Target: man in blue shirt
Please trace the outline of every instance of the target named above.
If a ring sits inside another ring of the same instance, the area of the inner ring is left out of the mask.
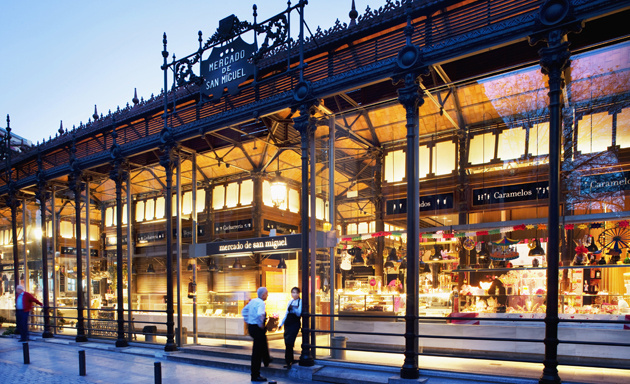
[[[269,354],[268,344],[266,336],[265,319],[266,321],[266,312],[265,301],[268,296],[268,290],[264,287],[257,289],[257,298],[252,299],[242,310],[242,315],[247,325],[249,334],[253,339],[253,344],[251,362],[251,380],[255,382],[265,382],[268,380],[260,375],[260,365],[262,360],[266,368],[270,364],[272,360]]]

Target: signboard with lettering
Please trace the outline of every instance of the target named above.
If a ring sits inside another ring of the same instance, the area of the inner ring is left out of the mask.
[[[212,95],[213,99],[218,99],[223,96],[224,89],[228,88],[228,94],[232,95],[238,92],[238,85],[250,77],[254,75],[255,66],[250,59],[252,55],[257,49],[256,44],[248,44],[239,36],[231,42],[227,44],[213,49],[209,57],[201,62],[201,75],[203,79],[202,91],[208,96]]]
[[[215,234],[222,234],[227,233],[248,231],[253,230],[253,226],[252,219],[246,219],[242,220],[234,221],[219,223],[214,223],[214,230]]]
[[[549,196],[549,185],[547,181],[543,182],[509,185],[498,187],[475,189],[473,191],[473,205],[476,206],[492,204],[518,202],[535,200],[540,199],[547,199]]]
[[[292,249],[299,249],[301,246],[301,234],[288,235],[247,239],[230,241],[216,242],[206,243],[206,255],[213,255],[237,253],[259,253],[285,251]]]
[[[619,172],[615,172],[595,175],[583,176],[580,181],[580,194],[585,195],[595,193],[603,193],[630,190],[630,171],[621,171]]]
[[[420,212],[447,209],[452,209],[453,205],[454,193],[446,193],[443,194],[420,196],[420,203],[419,201]],[[386,214],[400,214],[407,213],[407,199],[396,199],[386,201]]]
[[[263,230],[268,231],[272,229],[276,229],[276,234],[287,234],[294,233],[298,231],[298,226],[291,225],[275,221],[264,219],[263,226]]]

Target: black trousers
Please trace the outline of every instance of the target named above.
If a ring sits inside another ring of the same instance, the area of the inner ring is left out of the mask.
[[[28,341],[29,337],[28,321],[30,313],[22,310],[16,309],[16,317],[17,323],[16,325],[20,335],[20,341]]]
[[[266,334],[266,329],[261,329],[257,324],[248,324],[248,333],[253,339],[253,345],[251,361],[251,377],[254,378],[260,376],[260,371],[261,361],[268,365],[271,361]]]
[[[284,331],[285,353],[285,361],[287,365],[293,364],[294,360],[294,345],[301,326],[300,319],[299,317],[291,313],[287,318],[284,325]]]

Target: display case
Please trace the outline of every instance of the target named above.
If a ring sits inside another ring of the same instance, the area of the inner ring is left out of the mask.
[[[372,295],[352,294],[340,294],[338,300],[338,306],[337,311],[339,315],[380,316],[397,316],[405,313],[405,295],[377,294]],[[392,321],[385,318],[374,318],[373,321]],[[339,319],[344,320],[343,317]]]
[[[229,317],[241,317],[241,312],[246,303],[251,297],[255,297],[255,292],[236,292],[220,293],[209,291],[208,294],[208,300],[205,311],[201,312],[206,316]]]

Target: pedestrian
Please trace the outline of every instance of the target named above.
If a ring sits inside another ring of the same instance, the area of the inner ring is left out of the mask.
[[[20,335],[20,342],[26,342],[29,340],[28,319],[34,302],[40,306],[44,305],[32,295],[24,290],[23,285],[16,285],[16,319],[17,329]]]
[[[252,299],[242,310],[242,315],[247,325],[249,335],[253,338],[253,344],[251,362],[251,381],[256,382],[266,382],[267,378],[260,376],[260,366],[261,360],[266,368],[272,361],[269,352],[265,326],[266,314],[265,300],[268,298],[268,290],[264,287],[260,287],[257,291],[257,298]]]
[[[284,317],[280,324],[280,328],[284,326],[285,358],[285,368],[291,368],[291,365],[295,363],[294,356],[294,345],[301,326],[302,302],[300,296],[300,289],[294,286],[291,290],[292,299],[288,303],[286,312]]]

